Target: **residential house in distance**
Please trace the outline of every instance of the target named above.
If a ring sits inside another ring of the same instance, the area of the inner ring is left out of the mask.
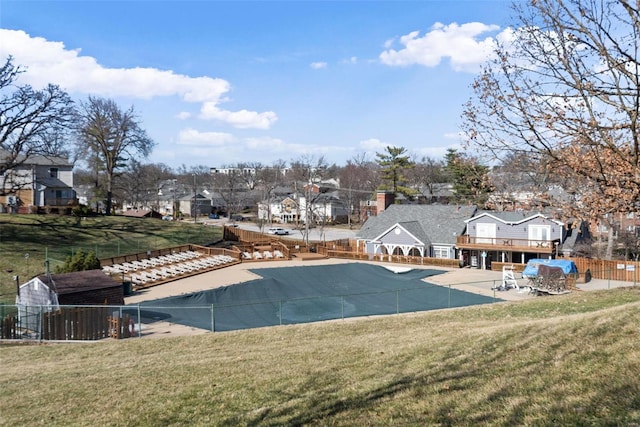
[[[258,219],[269,222],[282,223],[296,223],[299,221],[300,211],[298,203],[293,196],[286,196],[269,201],[265,201],[258,203]]]
[[[0,176],[0,182],[3,187],[4,196],[0,196],[0,202],[4,211],[26,213],[47,212],[51,211],[62,213],[68,212],[74,206],[78,204],[75,191],[73,189],[73,165],[66,159],[62,157],[34,156],[27,159],[19,165]]]
[[[270,202],[264,201],[258,204],[258,218],[265,221],[271,220],[271,222],[282,223],[305,223],[308,210],[312,217],[312,223],[321,224],[347,223],[348,209],[342,200],[330,193],[313,193],[309,208],[307,210],[307,197],[290,195],[280,199],[276,199]]]
[[[378,209],[378,214],[369,218],[357,234],[359,250],[372,256],[397,255],[454,259],[458,259],[458,252],[456,248],[457,239],[465,233],[465,221],[474,216],[477,210],[475,206],[437,205],[408,205],[392,204],[385,206],[394,197],[386,193],[379,193],[379,200],[383,209]]]

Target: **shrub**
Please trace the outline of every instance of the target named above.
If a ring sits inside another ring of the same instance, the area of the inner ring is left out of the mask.
[[[100,262],[93,251],[89,251],[86,255],[82,249],[78,249],[73,256],[67,256],[63,265],[56,267],[56,273],[65,273],[97,269],[101,268]]]

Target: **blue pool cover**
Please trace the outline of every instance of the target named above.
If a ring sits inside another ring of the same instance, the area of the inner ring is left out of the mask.
[[[423,311],[496,302],[497,299],[432,284],[422,279],[446,272],[441,270],[415,269],[398,273],[383,266],[359,263],[332,265],[252,269],[261,279],[199,292],[140,303],[142,322],[161,320],[216,331],[226,331],[277,325],[302,323],[353,317]]]

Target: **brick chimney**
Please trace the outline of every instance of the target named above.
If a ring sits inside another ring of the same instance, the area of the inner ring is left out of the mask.
[[[395,194],[389,192],[383,191],[379,191],[377,194],[376,209],[377,207],[377,214],[379,214],[383,211],[389,206],[394,203],[395,198]]]

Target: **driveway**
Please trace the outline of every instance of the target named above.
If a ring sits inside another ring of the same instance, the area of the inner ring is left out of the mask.
[[[328,241],[344,239],[351,239],[355,237],[357,231],[356,229],[350,230],[347,228],[326,226],[322,229],[319,227],[313,228],[309,230],[309,241]],[[279,236],[277,237],[287,238],[287,237],[300,240],[304,238],[303,234],[304,230],[298,230],[287,224],[277,224],[278,227],[284,228],[290,231],[290,235]],[[239,228],[250,231],[261,232],[260,228],[253,222],[239,221],[235,223]],[[206,223],[214,225],[223,226],[230,223],[226,218],[218,220],[207,220]],[[266,224],[263,228],[262,232],[266,232],[266,229],[270,227]]]

